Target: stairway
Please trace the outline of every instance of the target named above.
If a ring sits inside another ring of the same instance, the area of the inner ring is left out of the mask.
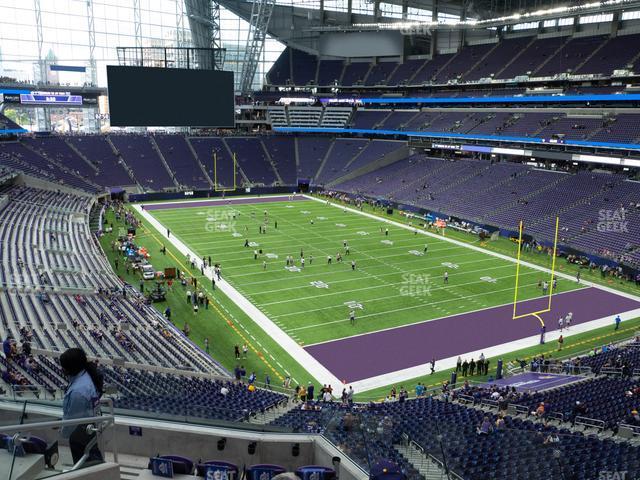
[[[269,164],[273,171],[276,177],[277,181],[279,185],[283,185],[285,184],[280,175],[272,157],[269,151],[262,140],[263,139],[259,139],[260,144],[263,151],[269,163]]]
[[[86,164],[90,166],[97,174],[100,173],[98,167],[97,169],[96,165],[91,162],[70,140],[66,139],[64,139],[64,141],[70,149],[76,153],[76,155],[86,162]]]
[[[300,170],[300,158],[299,149],[298,136],[294,137],[294,145],[295,157],[296,173],[297,175]]]
[[[518,198],[510,202],[504,204],[492,211],[484,215],[482,218],[485,219],[491,215],[503,212],[512,208],[519,204],[520,201],[525,200],[529,200],[538,195],[540,195],[547,191],[555,188],[562,182],[567,180],[570,176],[562,175],[558,175],[557,179],[534,191],[532,191],[523,196],[518,196]]]
[[[160,159],[162,164],[173,182],[176,188],[182,188],[175,176],[175,173],[173,172],[168,164],[153,135],[150,135],[148,138],[153,148]]]
[[[122,165],[125,170],[131,179],[138,187],[142,191],[144,190],[141,184],[138,182],[132,169],[126,162],[121,154],[109,136],[106,136],[105,138],[113,153],[118,158]]]
[[[603,47],[609,43],[612,37],[604,41],[595,49],[578,65],[573,69],[572,73],[579,72],[580,69],[598,53]]]
[[[487,58],[492,55],[494,51],[501,43],[498,40],[490,50],[472,65],[470,67],[466,72],[462,74],[461,79],[462,80],[470,73],[475,71],[476,68]]]
[[[228,153],[230,158],[232,159],[236,158],[235,167],[236,167],[238,172],[242,178],[245,183],[245,185],[250,185],[252,184],[244,172],[240,165],[240,162],[232,151],[228,144],[225,140],[226,139],[222,138],[222,142],[224,145]]]
[[[193,157],[199,166],[204,176],[204,177],[212,188],[215,188],[215,186],[207,171],[205,167],[200,160],[193,146],[190,141],[189,137],[185,137],[185,141]]]
[[[84,177],[78,173],[70,169],[60,161],[60,160],[49,155],[44,151],[25,142],[21,143],[24,147],[45,160],[55,165],[62,171],[66,173],[82,180],[91,185],[99,190],[101,190],[103,187],[99,185],[92,180]]]
[[[425,453],[418,449],[414,443],[410,442],[406,445],[402,444],[395,444],[394,447],[426,480],[447,480],[448,477],[443,468],[429,457]]]
[[[249,419],[250,423],[258,425],[266,425],[271,423],[295,408],[299,408],[300,404],[292,401],[288,401],[286,405],[279,405],[266,411],[264,414],[257,414],[256,416]]]
[[[320,176],[320,175],[323,170],[328,158],[331,156],[331,153],[335,144],[335,140],[332,140],[332,142],[327,151],[317,171],[314,176],[311,177],[317,180]]]
[[[537,40],[537,36],[533,36],[530,42],[507,62],[504,64],[503,68],[496,72],[493,78],[500,78],[500,74],[505,70],[525,52],[526,52],[533,43]]]
[[[540,64],[532,72],[531,77],[535,77],[537,73],[538,72],[549,62],[558,55],[562,55],[563,54],[563,50],[564,48],[571,39],[573,37],[567,37],[563,43],[559,48],[557,48],[554,54],[550,55]]]

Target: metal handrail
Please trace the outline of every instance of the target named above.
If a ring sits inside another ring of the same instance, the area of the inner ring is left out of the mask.
[[[115,418],[112,414],[108,416],[98,416],[66,420],[61,420],[14,425],[4,426],[0,426],[0,433],[12,433],[15,437],[19,436],[21,431],[27,430],[31,431],[41,429],[58,428],[68,426],[86,425],[87,433],[96,433],[86,446],[83,455],[68,471],[74,471],[82,468],[88,459],[92,448],[96,446],[101,438],[97,433],[102,433],[110,426],[115,426]],[[112,445],[114,457],[114,462],[118,463],[118,458],[115,439],[115,429],[112,429]]]
[[[623,372],[622,368],[610,367],[602,367],[599,372],[600,374],[607,375],[621,375],[624,373]]]
[[[65,420],[60,420],[13,425],[4,426],[0,426],[0,433],[17,433],[22,430],[26,429],[31,430],[43,429],[67,426],[79,425],[91,423],[110,424],[114,424],[115,420],[115,416],[99,416]]]
[[[625,428],[630,430],[634,436],[640,436],[640,426],[627,424],[623,422],[620,422],[618,426],[619,428],[620,429]]]
[[[601,420],[596,419],[582,416],[577,416],[575,419],[575,425],[583,425],[587,427],[597,428],[604,431],[605,426],[605,422]]]

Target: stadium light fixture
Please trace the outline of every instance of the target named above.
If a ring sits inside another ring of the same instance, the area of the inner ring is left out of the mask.
[[[639,0],[603,0],[605,1],[591,2],[573,6],[566,6],[541,9],[529,12],[520,12],[498,17],[487,18],[482,20],[472,19],[459,20],[445,19],[434,21],[408,21],[375,23],[356,23],[349,25],[335,26],[324,26],[312,27],[311,30],[318,31],[327,31],[376,30],[401,31],[405,33],[412,33],[429,32],[435,29],[443,28],[450,29],[487,28],[529,21],[543,21],[552,18],[558,18],[578,15],[595,14],[617,10],[640,4]]]

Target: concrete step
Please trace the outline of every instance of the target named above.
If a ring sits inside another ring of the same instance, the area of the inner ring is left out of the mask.
[[[411,445],[398,444],[393,446],[426,480],[446,480],[447,478],[442,469],[428,457]]]
[[[298,404],[290,400],[285,406],[279,406],[275,408],[269,410],[262,415],[258,414],[257,416],[250,419],[250,423],[262,425],[268,424],[272,422],[283,415],[287,413],[291,410],[300,406]]]

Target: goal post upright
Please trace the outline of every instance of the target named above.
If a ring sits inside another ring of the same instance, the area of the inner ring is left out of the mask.
[[[217,153],[213,150],[213,164],[214,186],[214,192],[229,192],[237,190],[237,161],[235,152],[232,155],[233,179],[233,184],[232,188],[220,188],[218,181],[217,168]]]
[[[516,267],[515,286],[514,292],[513,313],[513,319],[517,318],[516,314],[518,291],[519,284],[520,274],[519,276],[520,268],[520,261],[522,246],[522,240],[523,222],[524,221],[520,220],[519,225],[519,233],[517,245],[518,250],[517,253]]]
[[[555,265],[556,261],[557,245],[559,225],[559,217],[556,217],[555,228],[554,240],[552,257],[551,280],[551,288],[549,289],[548,310],[549,312],[551,309],[551,305],[553,290],[553,284],[555,277]]]
[[[554,232],[554,239],[552,253],[551,278],[550,277],[547,308],[532,312],[521,314],[517,314],[518,295],[518,290],[519,286],[522,244],[522,240],[524,225],[522,219],[519,224],[518,245],[518,250],[516,262],[516,274],[514,295],[513,312],[512,318],[514,320],[531,316],[537,318],[542,326],[545,326],[544,322],[540,315],[551,311],[552,299],[554,291],[555,269],[556,263],[557,247],[559,227],[559,217],[556,216]]]

